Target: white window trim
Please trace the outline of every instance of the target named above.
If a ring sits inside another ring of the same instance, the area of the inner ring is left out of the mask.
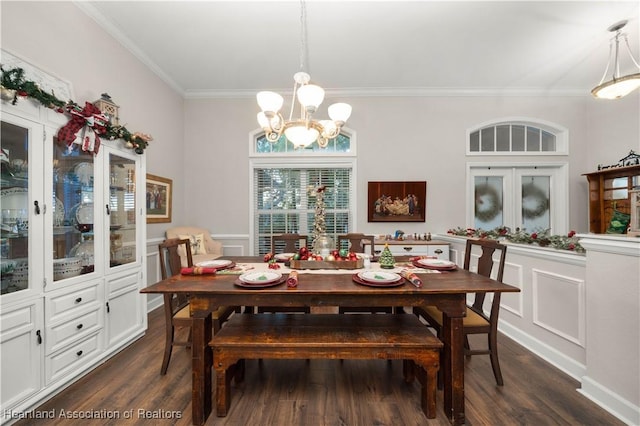
[[[527,162],[511,163],[489,162],[468,162],[466,166],[466,177],[467,181],[466,190],[466,224],[467,228],[473,228],[475,223],[474,212],[474,179],[476,175],[505,176],[509,178],[503,180],[503,204],[504,208],[503,217],[504,224],[512,228],[521,226],[522,222],[521,203],[519,199],[513,200],[514,189],[519,187],[521,180],[521,171],[527,168],[526,174],[554,175],[551,181],[551,202],[552,208],[550,221],[553,234],[564,234],[568,232],[569,219],[568,215],[569,209],[569,196],[568,192],[569,172],[568,162]],[[553,173],[544,173],[550,169],[553,169]],[[529,170],[540,168],[538,172]]]
[[[466,156],[564,156],[569,155],[569,130],[566,128],[555,123],[530,117],[506,117],[495,119],[474,125],[466,131]],[[474,152],[470,150],[470,140],[471,134],[486,127],[500,125],[522,125],[539,128],[554,134],[556,137],[556,150],[551,152],[542,151],[538,152],[518,151],[507,152],[503,151],[480,152]]]

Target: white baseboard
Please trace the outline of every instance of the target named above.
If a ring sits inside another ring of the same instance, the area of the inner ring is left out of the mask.
[[[620,420],[629,425],[635,426],[640,425],[640,407],[626,400],[587,376],[583,376],[581,380],[583,386],[577,391],[609,412]]]
[[[581,381],[582,377],[586,374],[586,366],[578,362],[543,342],[505,322],[500,321],[498,327],[501,332],[540,357],[576,380]]]

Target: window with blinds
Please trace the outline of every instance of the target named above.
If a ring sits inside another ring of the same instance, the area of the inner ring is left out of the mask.
[[[254,195],[253,199],[254,243],[254,254],[262,255],[270,251],[272,235],[291,233],[312,236],[315,213],[315,199],[313,195],[316,187],[325,184],[325,210],[326,232],[337,241],[337,235],[349,232],[352,216],[353,180],[353,167],[349,164],[339,164],[322,167],[303,167],[284,165],[264,167],[257,165],[253,167],[253,181]]]

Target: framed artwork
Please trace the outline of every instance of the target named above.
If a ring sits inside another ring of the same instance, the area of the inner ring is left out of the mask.
[[[368,182],[368,222],[425,222],[426,202],[426,181],[412,181],[408,182]]]
[[[163,223],[172,221],[172,180],[151,174],[146,174],[146,211],[147,223]]]

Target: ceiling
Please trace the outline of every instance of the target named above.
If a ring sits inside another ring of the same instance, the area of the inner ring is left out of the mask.
[[[625,28],[634,56],[640,61],[640,1],[376,1],[347,1],[307,0],[307,57],[303,66],[315,82],[331,93],[354,96],[381,95],[557,94],[576,95],[587,93],[599,82],[607,63],[611,35],[606,28],[623,19],[630,21]],[[258,90],[290,91],[293,86],[293,74],[301,69],[301,7],[298,1],[96,1],[76,3],[161,78],[186,97],[254,96]],[[634,66],[625,52],[621,62],[621,72],[633,72]]]

